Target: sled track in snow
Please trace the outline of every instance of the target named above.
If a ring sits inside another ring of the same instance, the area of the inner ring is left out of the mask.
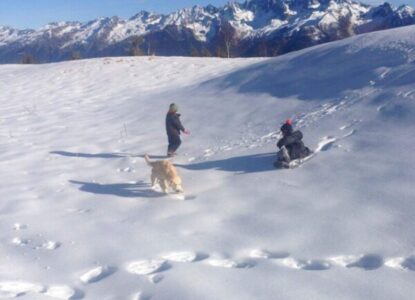
[[[376,89],[372,89],[364,94],[359,94],[351,96],[345,96],[344,98],[319,105],[307,112],[300,113],[296,115],[292,116],[292,118],[295,122],[295,127],[300,130],[313,125],[324,118],[345,110],[358,103],[363,100],[376,91]],[[278,139],[282,137],[280,131],[273,131],[258,137],[248,137],[244,136],[237,140],[231,141],[223,141],[222,145],[209,147],[210,148],[205,149],[203,154],[196,157],[192,157],[187,160],[190,162],[198,162],[207,160],[214,155],[235,149],[248,148],[246,149],[258,148],[271,143],[275,144]],[[360,123],[360,120],[353,120],[352,122],[339,128],[341,130],[345,130],[351,128]],[[356,130],[353,129],[350,134],[335,138],[333,142],[347,137],[353,134]],[[321,149],[319,148],[321,141],[320,141],[316,148],[318,153]]]

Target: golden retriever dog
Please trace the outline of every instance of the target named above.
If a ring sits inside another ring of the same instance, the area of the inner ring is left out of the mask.
[[[152,167],[151,180],[152,188],[158,183],[164,193],[168,194],[168,187],[172,188],[176,192],[183,192],[183,189],[181,185],[182,181],[178,174],[176,169],[172,163],[168,160],[152,161],[151,162],[147,154],[144,157],[147,164]]]

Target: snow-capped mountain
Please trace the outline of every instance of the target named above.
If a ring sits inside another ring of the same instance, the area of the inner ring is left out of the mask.
[[[117,17],[97,19],[86,23],[74,22],[51,23],[37,30],[19,30],[7,27],[0,27],[0,63],[17,62],[29,55],[39,62],[58,61],[72,58],[85,57],[136,55],[144,54],[198,56],[273,56],[314,45],[347,37],[357,34],[407,25],[415,23],[415,10],[407,5],[395,9],[387,3],[374,7],[349,0],[248,0],[243,3],[229,3],[223,7],[218,8],[211,5],[204,7],[198,6],[179,10],[168,15],[159,14],[143,11],[126,20]]]

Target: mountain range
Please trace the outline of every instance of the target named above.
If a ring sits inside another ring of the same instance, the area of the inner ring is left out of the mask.
[[[349,0],[247,0],[242,3],[228,3],[222,7],[208,6],[196,6],[179,10],[167,15],[143,11],[126,20],[117,17],[101,18],[88,22],[67,22],[51,23],[37,30],[30,29],[20,30],[0,25],[0,63],[37,62],[53,62],[71,59],[113,56],[140,55],[186,56],[252,57],[257,56],[274,56],[323,43],[341,39],[358,34],[415,24],[415,12],[413,8],[405,5],[394,9],[388,2],[376,7]]]

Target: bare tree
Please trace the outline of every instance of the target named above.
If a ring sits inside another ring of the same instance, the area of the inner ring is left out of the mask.
[[[203,57],[212,57],[212,55],[210,51],[205,47],[203,47],[201,55]]]
[[[234,47],[237,43],[237,36],[236,31],[232,25],[227,21],[223,22],[225,23],[222,23],[219,29],[218,35],[219,37],[219,41],[223,48],[223,50],[222,49],[218,49],[218,54],[219,56],[223,56],[221,53],[224,49],[225,55],[225,57],[229,58],[233,56],[232,51]]]
[[[32,54],[25,52],[22,56],[21,63],[24,64],[35,64],[36,62],[36,61],[33,56]]]
[[[353,26],[353,15],[349,10],[348,14],[344,15],[339,18],[338,25],[338,33],[337,33],[339,38],[346,38],[354,35],[355,34]]]
[[[73,51],[72,50],[70,59],[73,60],[77,60],[81,59],[81,55],[80,51]]]
[[[190,52],[190,56],[194,57],[198,57],[201,56],[199,51],[195,46],[191,46]]]
[[[143,51],[141,50],[140,45],[142,44],[144,40],[143,36],[136,36],[132,38],[131,55],[134,56],[140,56],[144,55]]]
[[[154,35],[152,31],[151,31],[146,35],[145,39],[144,39],[147,45],[147,56],[155,56],[155,46],[153,46],[152,42],[153,38],[153,34]]]

